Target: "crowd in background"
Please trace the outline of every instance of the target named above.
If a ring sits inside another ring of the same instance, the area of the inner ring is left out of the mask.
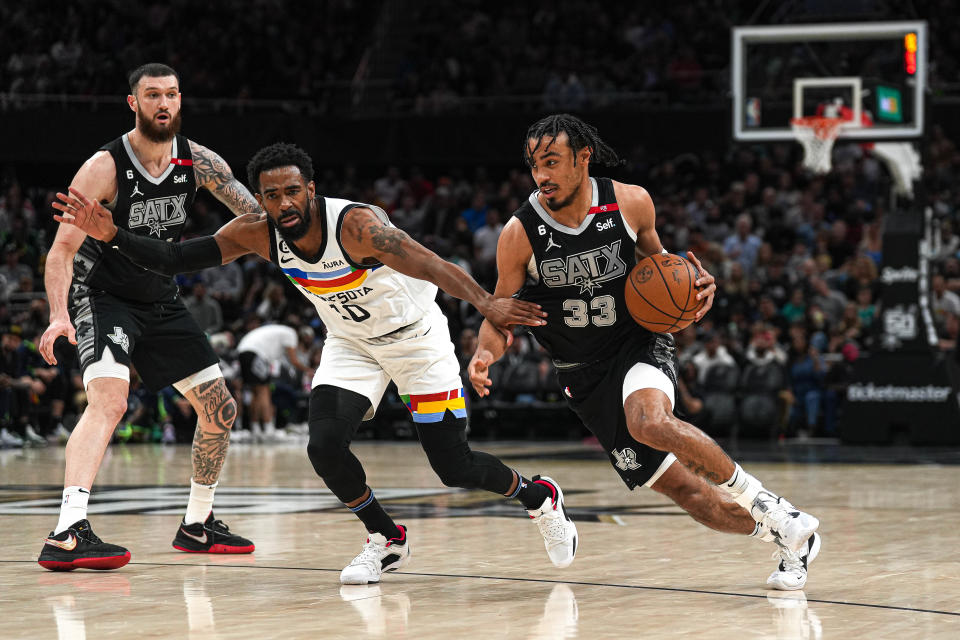
[[[96,0],[77,5],[35,2],[0,4],[4,36],[0,41],[0,92],[14,97],[25,94],[117,95],[129,60],[162,60],[180,70],[191,97],[312,102],[315,113],[340,113],[363,109],[432,113],[503,105],[503,99],[546,110],[601,108],[654,93],[671,104],[703,104],[723,99],[729,88],[730,27],[770,19],[787,22],[874,21],[952,15],[950,0],[916,0],[906,5],[876,1],[849,3],[777,3],[706,0],[676,3],[612,3],[595,0],[557,0],[516,3],[417,1],[406,0],[299,2],[292,0],[247,0],[241,11],[225,0],[197,4],[186,0],[144,3]],[[955,89],[960,52],[950,20],[930,20],[930,84],[937,93]],[[774,64],[786,73],[798,61],[782,60]]]
[[[53,3],[0,3],[0,108],[31,108],[25,95],[119,96],[128,60],[163,60],[179,70],[192,98],[312,102],[315,113],[351,114],[361,108],[434,114],[462,108],[520,107],[532,112],[599,109],[655,92],[669,105],[702,104],[727,99],[730,26],[764,21],[871,20],[951,14],[949,0],[916,0],[907,10],[876,1],[839,6],[710,0],[656,5],[565,0],[508,3],[462,2],[249,0],[242,11],[221,0],[201,4],[180,0],[150,3],[97,0],[78,6]],[[733,146],[724,157],[704,151],[667,159],[647,157],[642,149],[624,149],[628,162],[612,176],[647,187],[657,207],[657,228],[664,246],[677,254],[692,249],[719,281],[714,308],[704,322],[678,333],[682,410],[715,434],[744,426],[781,436],[834,435],[852,363],[876,347],[883,231],[890,184],[885,167],[855,144],[839,146],[830,175],[815,178],[801,170],[798,145]],[[44,364],[35,347],[49,317],[43,286],[44,257],[57,230],[49,206],[59,185],[21,183],[14,166],[0,170],[0,333],[0,447],[65,437],[85,401],[74,347],[59,341],[57,366]],[[463,267],[489,291],[494,286],[496,244],[501,227],[534,187],[526,170],[341,167],[318,170],[317,192],[383,206],[395,223],[437,253]],[[249,256],[227,266],[178,278],[185,301],[212,340],[236,394],[257,405],[241,371],[238,343],[258,326],[280,324],[314,330],[271,365],[278,425],[303,422],[304,391],[322,350],[324,330],[311,307],[271,265]],[[941,349],[955,350],[960,312],[960,189],[960,151],[936,126],[924,152],[924,183],[936,217],[930,300]],[[493,371],[494,395],[471,405],[553,406],[560,402],[551,361],[530,337],[522,334]],[[128,414],[117,435],[127,439],[189,440],[194,423],[189,405],[172,389],[150,394],[133,376]],[[956,81],[960,50],[949,20],[930,21],[930,86],[941,95]],[[439,295],[463,366],[472,354],[481,317],[470,305]],[[229,215],[202,191],[190,215],[186,236],[213,233]],[[600,131],[617,148],[616,132]],[[386,405],[400,406],[394,393]],[[750,395],[763,386],[764,398]]]
[[[634,157],[614,177],[645,185],[657,206],[657,228],[664,246],[676,253],[693,250],[719,282],[713,309],[704,321],[677,334],[682,372],[682,409],[716,434],[768,413],[762,432],[784,436],[833,435],[852,363],[875,346],[880,299],[879,273],[889,177],[878,161],[855,144],[839,148],[832,173],[813,177],[800,167],[798,146],[783,144],[733,148],[727,157],[686,155],[649,165]],[[49,207],[54,192],[40,185],[23,186],[7,171],[0,202],[0,325],[3,335],[0,381],[0,419],[10,438],[34,440],[66,436],[70,418],[82,409],[84,398],[73,347],[60,340],[57,367],[44,364],[35,347],[49,319],[43,288],[44,257],[57,228]],[[427,175],[415,167],[388,167],[378,176],[366,176],[350,167],[318,171],[317,192],[383,206],[395,224],[439,254],[463,267],[489,291],[495,285],[496,242],[504,223],[534,188],[530,175],[520,168],[499,175],[484,168]],[[303,422],[303,400],[322,350],[324,330],[312,306],[268,263],[250,255],[231,264],[178,278],[186,304],[211,338],[238,398],[244,396],[237,347],[241,338],[257,326],[275,324],[313,328],[308,340],[298,341],[294,357],[272,363],[278,424]],[[960,151],[937,130],[927,149],[926,185],[936,218],[931,305],[942,349],[955,350],[960,313],[960,238],[954,231],[960,221]],[[493,396],[472,404],[544,405],[561,402],[551,361],[530,336],[523,333],[493,370]],[[130,409],[119,436],[128,438],[186,440],[194,427],[189,405],[171,389],[153,395],[133,378]],[[448,317],[458,356],[465,367],[473,352],[481,316],[471,306],[441,293],[438,300]],[[229,214],[205,195],[198,198],[184,234],[189,237],[214,232]],[[734,407],[721,399],[750,391],[756,379],[764,380],[777,405],[736,414]],[[397,396],[388,394],[386,404],[399,404]]]

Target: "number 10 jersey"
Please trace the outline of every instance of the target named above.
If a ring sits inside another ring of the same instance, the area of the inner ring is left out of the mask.
[[[381,263],[361,264],[354,262],[345,252],[341,243],[343,216],[355,207],[369,208],[390,225],[387,215],[378,207],[338,199],[318,197],[316,201],[320,214],[314,224],[321,224],[323,243],[316,256],[305,256],[283,238],[273,224],[269,222],[271,259],[283,273],[314,305],[330,336],[352,339],[369,339],[384,336],[414,323],[426,316],[436,305],[437,286],[431,283],[404,275]]]
[[[533,250],[525,284],[518,294],[518,298],[540,304],[549,315],[545,326],[529,328],[537,341],[545,347],[559,367],[590,363],[609,358],[616,354],[630,337],[647,331],[633,321],[626,307],[624,292],[630,271],[636,263],[634,251],[636,235],[620,213],[612,180],[605,178],[591,178],[592,202],[585,218],[577,229],[557,223],[540,203],[535,191],[514,214],[522,223]]]

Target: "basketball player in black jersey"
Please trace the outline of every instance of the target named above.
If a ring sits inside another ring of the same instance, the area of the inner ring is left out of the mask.
[[[590,164],[620,164],[615,152],[599,138],[594,127],[563,113],[545,118],[531,126],[524,139],[523,154],[538,188],[516,212],[499,237],[497,260],[499,275],[495,296],[516,296],[542,305],[551,322],[529,329],[555,360],[560,385],[572,409],[596,436],[629,489],[645,485],[671,498],[700,523],[720,531],[749,535],[778,543],[779,568],[767,579],[771,587],[790,590],[804,587],[808,564],[819,551],[818,520],[763,487],[759,481],[742,470],[708,435],[673,414],[678,378],[673,336],[649,332],[633,321],[626,308],[624,290],[629,272],[640,258],[664,251],[655,228],[655,210],[650,196],[642,187],[589,176]],[[485,322],[481,328],[478,348],[468,367],[472,384],[481,396],[489,394],[489,367],[505,353],[506,339]],[[712,305],[715,281],[691,252],[688,256],[699,270],[697,298],[706,301],[696,318],[698,322]]]
[[[172,384],[190,401],[199,418],[193,445],[193,475],[186,514],[172,544],[182,551],[216,553],[251,553],[254,543],[234,534],[212,514],[212,503],[237,409],[226,386],[215,355],[204,334],[185,307],[173,280],[148,271],[71,225],[61,225],[46,259],[45,284],[50,306],[50,325],[41,338],[40,351],[48,363],[55,364],[54,343],[62,335],[78,347],[88,405],[66,445],[65,486],[59,522],[44,544],[38,562],[49,570],[71,570],[77,568],[112,569],[126,565],[131,554],[120,546],[104,543],[92,532],[86,514],[90,490],[113,431],[127,409],[130,365],[134,365],[147,387],[155,391]],[[99,149],[80,169],[70,184],[109,208],[116,223],[136,235],[171,241],[179,239],[197,188],[206,188],[236,215],[261,211],[255,199],[233,175],[228,165],[216,153],[180,135],[180,103],[179,76],[170,66],[149,63],[131,72],[128,105],[136,113],[134,129]]]

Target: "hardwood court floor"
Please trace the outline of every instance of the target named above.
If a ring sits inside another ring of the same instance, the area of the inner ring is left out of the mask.
[[[538,532],[516,505],[488,494],[446,489],[436,480],[416,443],[358,443],[355,447],[382,502],[411,529],[412,563],[376,586],[340,588],[337,573],[361,548],[365,532],[316,479],[301,445],[237,445],[232,448],[217,497],[216,515],[257,544],[256,554],[245,556],[204,556],[178,553],[169,546],[186,502],[190,457],[187,446],[113,446],[100,472],[89,509],[95,532],[107,540],[130,547],[133,562],[119,571],[51,573],[34,563],[44,537],[56,522],[63,468],[63,448],[0,452],[0,638],[391,638],[676,638],[680,637],[800,639],[839,638],[959,638],[960,630],[960,466],[749,463],[746,469],[822,520],[823,548],[804,592],[776,592],[765,589],[772,547],[749,539],[710,532],[650,489],[628,492],[608,466],[577,443],[477,444],[477,448],[498,454],[526,474],[547,473],[562,483],[582,541],[575,564],[561,571],[549,564]]]

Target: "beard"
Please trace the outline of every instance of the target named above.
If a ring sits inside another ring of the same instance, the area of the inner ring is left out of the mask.
[[[554,198],[547,198],[546,201],[547,206],[553,211],[558,211],[570,205],[578,195],[580,189],[580,185],[578,185],[569,196],[561,200]]]
[[[309,212],[310,208],[308,203],[306,215],[305,213],[293,208],[289,209],[282,217],[278,219],[276,226],[277,230],[281,237],[289,243],[299,240],[305,236],[310,229],[311,223]],[[280,220],[292,214],[297,214],[300,218],[299,222],[292,227],[285,227],[280,224]]]
[[[136,124],[136,128],[145,138],[152,142],[157,143],[169,142],[180,132],[182,111],[178,111],[176,115],[170,119],[166,126],[157,124],[154,120],[149,118],[140,110],[138,105]]]

